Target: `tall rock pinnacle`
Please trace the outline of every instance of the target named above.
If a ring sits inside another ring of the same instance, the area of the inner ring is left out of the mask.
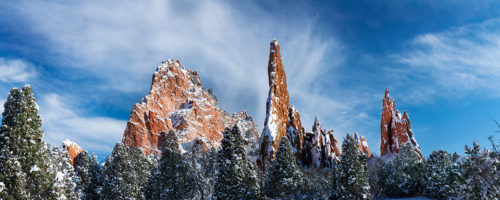
[[[277,41],[273,40],[270,44],[270,50],[268,67],[269,85],[269,91],[266,106],[266,116],[264,124],[264,128],[261,135],[260,144],[259,157],[257,163],[259,167],[264,168],[273,160],[281,139],[286,135],[291,142],[292,147],[298,162],[304,165],[314,167],[331,167],[334,163],[338,162],[337,156],[341,154],[340,150],[337,146],[337,141],[333,134],[333,130],[322,130],[318,119],[316,118],[313,128],[313,133],[306,133],[302,125],[299,113],[296,108],[289,103],[289,94],[287,89],[286,76],[280,53],[280,47]]]
[[[383,101],[382,115],[381,124],[381,147],[380,145],[381,156],[383,156],[392,153],[398,153],[401,145],[407,143],[411,144],[419,155],[422,159],[421,151],[419,146],[416,140],[413,135],[411,128],[410,120],[405,110],[402,116],[398,110],[395,110],[394,99],[390,97],[388,89],[386,89],[385,94]]]
[[[153,76],[150,93],[138,103],[134,105],[134,107],[129,118],[122,142],[128,146],[141,147],[146,154],[159,154],[161,150],[166,134],[170,130],[174,130],[178,138],[180,144],[194,145],[192,144],[202,145],[207,147],[218,147],[222,138],[222,131],[229,126],[233,126],[238,123],[243,124],[250,129],[256,129],[254,122],[246,123],[245,120],[253,120],[245,113],[230,115],[221,109],[211,92],[204,90],[201,80],[197,72],[183,68],[178,60],[175,62],[171,59],[159,65]],[[254,130],[251,135],[254,139],[258,138],[258,131]],[[240,130],[244,132],[248,130]]]
[[[261,137],[261,142],[259,163],[265,159],[272,159],[279,145],[279,143],[282,137],[287,135],[287,130],[289,119],[290,108],[289,103],[289,94],[287,88],[285,71],[281,60],[280,49],[278,42],[279,41],[273,40],[270,45],[270,50],[268,67],[269,83],[269,89],[268,98],[266,104],[266,116]]]

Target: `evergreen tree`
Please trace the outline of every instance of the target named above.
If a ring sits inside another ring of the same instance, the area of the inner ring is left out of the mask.
[[[101,184],[99,176],[100,176],[100,167],[97,161],[97,158],[94,153],[91,159],[87,151],[83,151],[78,155],[74,159],[74,165],[75,171],[79,179],[77,186],[77,190],[81,199],[85,200],[98,199],[99,197],[99,188]]]
[[[331,199],[371,199],[370,187],[368,183],[367,176],[367,164],[366,166],[367,159],[366,155],[360,151],[353,137],[349,134],[347,134],[342,145],[343,152],[340,158],[340,164],[336,165],[334,171],[335,169],[334,188],[334,193]]]
[[[194,179],[193,185],[195,186],[195,193],[194,199],[211,199],[215,182],[215,172],[217,160],[217,151],[213,147],[207,150],[205,148],[203,145],[194,145],[191,151],[191,155],[185,154],[185,160],[187,160],[189,170],[188,175]]]
[[[126,147],[121,143],[117,143],[114,148],[111,155],[106,162],[103,173],[103,185],[101,193],[101,199],[146,199],[145,192],[146,187],[150,175],[151,167],[151,161],[147,159],[141,149],[134,147]]]
[[[178,142],[177,137],[174,132],[170,130],[166,137],[166,138],[159,163],[159,176],[154,178],[157,178],[157,189],[153,190],[152,199],[188,199],[192,198],[193,194],[194,187],[193,182],[195,181],[188,173],[188,168],[186,164],[183,159],[179,146]]]
[[[500,199],[500,161],[498,155],[490,152],[487,150],[481,151],[479,144],[475,141],[472,148],[466,146],[465,151],[466,157],[461,161],[460,168],[461,173],[464,179],[464,183],[460,186],[460,194],[462,198],[466,200],[473,199]]]
[[[52,170],[55,175],[55,181],[53,185],[53,196],[57,199],[78,199],[78,194],[76,188],[77,177],[74,168],[71,164],[69,155],[66,149],[61,147],[55,147],[50,151],[50,156],[52,165],[51,166]]]
[[[452,168],[452,159],[449,153],[443,150],[434,151],[433,152],[425,162],[424,172],[423,179],[423,194],[428,197],[433,198],[440,199],[444,199],[455,195],[455,188],[453,179]]]
[[[30,86],[25,86],[20,90],[16,88],[11,90],[4,106],[2,125],[0,128],[0,180],[6,180],[13,177],[9,168],[13,167],[8,165],[8,159],[15,163],[19,163],[21,169],[17,174],[25,177],[19,179],[24,179],[25,185],[24,192],[19,188],[15,189],[11,188],[12,184],[6,184],[6,191],[16,191],[27,194],[30,199],[45,199],[50,198],[54,174],[50,171],[49,164],[49,156],[48,151],[43,140],[43,132],[41,128],[42,119],[38,114],[38,108],[34,95]]]
[[[4,173],[1,180],[2,181],[3,188],[0,194],[0,199],[11,200],[19,200],[30,199],[26,189],[26,174],[22,170],[20,162],[16,161],[16,157],[9,157],[5,163],[5,167],[2,172]]]
[[[218,169],[216,173],[215,190],[214,195],[216,199],[257,199],[260,197],[259,188],[256,177],[247,160],[245,148],[243,146],[243,139],[237,126],[232,127],[232,131],[227,127],[223,134],[224,136],[221,142],[221,149],[218,154],[218,160],[217,164]]]
[[[399,151],[392,160],[382,165],[379,176],[380,184],[383,189],[383,193],[388,196],[393,197],[403,197],[412,196],[420,193],[422,185],[421,180],[422,180],[423,168],[424,166],[417,152],[408,144],[402,144]]]
[[[271,197],[288,197],[302,193],[304,193],[307,187],[303,171],[299,167],[296,162],[296,158],[292,149],[290,142],[285,135],[281,140],[276,155],[276,160],[272,169],[271,170],[269,180],[265,189],[266,196]]]

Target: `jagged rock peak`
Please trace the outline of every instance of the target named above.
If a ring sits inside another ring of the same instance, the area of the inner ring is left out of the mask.
[[[180,143],[183,147],[190,147],[195,144],[210,147],[218,147],[222,138],[222,131],[230,125],[235,124],[233,117],[219,107],[217,101],[214,96],[203,88],[201,79],[197,72],[183,67],[180,62],[169,59],[158,66],[152,77],[151,91],[140,102],[135,104],[129,118],[122,142],[128,146],[141,147],[145,154],[160,154],[162,146],[168,131],[171,130],[175,131]]]
[[[338,141],[334,135],[334,130],[321,129],[321,124],[319,118],[315,117],[312,133],[306,133],[304,137],[302,153],[302,158],[301,163],[305,166],[316,168],[330,168],[334,166],[334,164],[341,162],[338,157],[342,154],[342,152],[338,145]]]
[[[63,142],[63,148],[67,148],[66,149],[69,155],[71,162],[72,166],[74,163],[74,161],[75,157],[79,155],[83,150],[77,143],[73,142],[68,139],[65,139]]]
[[[364,136],[360,136],[356,131],[354,134],[354,138],[357,145],[360,150],[360,151],[367,155],[368,158],[372,157],[371,156],[370,150],[367,142]]]
[[[262,132],[260,142],[260,156],[257,162],[261,167],[264,162],[274,159],[275,153],[279,145],[279,143],[282,137],[287,135],[287,129],[289,126],[289,115],[290,111],[289,98],[289,94],[287,88],[285,71],[281,59],[279,43],[274,39],[270,44],[270,50],[268,66],[269,88],[268,96],[266,104],[266,114],[263,131]]]
[[[394,153],[398,153],[401,145],[405,143],[410,143],[414,149],[419,155],[422,159],[421,151],[419,146],[415,138],[411,129],[411,125],[410,120],[406,111],[404,111],[403,115],[397,110],[395,108],[394,99],[390,97],[388,89],[386,89],[385,94],[383,101],[382,113],[381,124],[381,147],[380,145],[381,156],[388,155]]]

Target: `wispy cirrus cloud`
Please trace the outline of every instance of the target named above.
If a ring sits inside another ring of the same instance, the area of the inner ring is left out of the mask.
[[[279,39],[292,101],[301,113],[305,126],[310,127],[316,114],[331,128],[335,128],[341,136],[348,130],[342,127],[354,127],[355,123],[350,116],[355,118],[358,101],[348,100],[350,96],[342,95],[342,89],[335,84],[338,80],[332,71],[340,67],[344,59],[342,51],[346,48],[334,37],[317,34],[318,18],[310,13],[303,5],[286,6],[286,10],[265,8],[255,2],[247,2],[239,6],[227,1],[210,1],[150,1],[132,2],[128,1],[42,2],[19,1],[8,3],[8,9],[28,27],[28,31],[43,38],[43,53],[49,54],[47,62],[66,76],[91,77],[93,82],[84,86],[93,88],[80,88],[79,82],[67,82],[74,88],[85,90],[85,94],[76,90],[61,91],[73,96],[90,96],[98,100],[106,100],[108,93],[138,94],[137,99],[146,93],[149,87],[151,74],[161,61],[171,58],[181,60],[184,66],[199,71],[205,85],[214,88],[222,107],[229,112],[236,112],[245,109],[253,116],[260,129],[265,117],[265,105],[268,89],[267,66],[270,40]],[[100,137],[109,137],[109,148],[123,134],[124,124],[118,132],[121,120],[86,117],[89,113],[79,114],[74,109],[86,107],[81,101],[62,101],[67,94],[43,94],[41,102],[42,115],[46,118],[47,139],[56,144],[67,136],[77,137],[74,141],[90,146],[94,141],[102,141]],[[68,119],[59,121],[55,111],[60,110]],[[111,126],[104,126],[103,121],[110,122]],[[333,96],[325,90],[336,91]],[[94,148],[104,149],[103,145]],[[127,116],[118,116],[122,119]]]
[[[500,19],[492,19],[480,23],[470,24],[437,33],[428,33],[419,35],[413,39],[407,49],[400,54],[391,55],[398,62],[407,66],[403,69],[394,71],[397,74],[418,82],[410,92],[414,100],[428,102],[437,97],[455,97],[470,93],[477,93],[489,96],[500,96],[500,86],[497,84],[500,80]]]
[[[14,83],[25,82],[36,75],[36,73],[32,64],[26,61],[19,59],[12,59],[4,58],[0,57],[0,81],[6,83]]]

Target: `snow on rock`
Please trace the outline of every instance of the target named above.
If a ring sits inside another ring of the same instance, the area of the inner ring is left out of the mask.
[[[303,160],[301,161],[303,165],[315,168],[321,168],[326,167],[330,168],[334,166],[334,164],[339,163],[339,157],[342,153],[338,146],[338,142],[334,135],[334,131],[330,130],[322,129],[320,121],[318,117],[315,117],[312,129],[314,131],[311,133],[306,133],[303,142],[303,147],[302,152],[303,156]]]
[[[30,173],[39,171],[41,169],[39,168],[35,165],[34,164],[30,170]]]
[[[74,158],[80,154],[83,150],[77,143],[73,142],[68,139],[65,139],[63,142],[63,148],[66,148],[71,160],[71,163],[73,166],[74,162]]]
[[[170,59],[159,65],[153,75],[151,87],[149,94],[143,98],[140,102],[135,104],[131,112],[122,141],[126,146],[141,147],[146,154],[160,154],[162,146],[168,131],[173,129],[176,133],[180,144],[189,143],[189,144],[202,143],[207,148],[220,146],[220,142],[223,136],[222,131],[227,127],[235,123],[232,117],[218,106],[218,102],[214,96],[204,89],[199,75],[196,71],[185,69],[180,62]],[[205,138],[202,140],[197,140],[200,138]]]
[[[360,136],[357,132],[355,132],[354,137],[356,143],[361,152],[363,152],[369,159],[371,156],[371,155],[369,147],[364,136]]]
[[[406,111],[404,111],[403,115],[397,110],[395,108],[394,99],[390,97],[388,89],[386,89],[385,94],[383,101],[382,115],[381,124],[381,147],[380,145],[381,156],[387,155],[391,155],[393,153],[398,153],[401,145],[405,143],[410,143],[422,159],[421,151],[419,146],[414,137],[411,127],[410,120]]]

